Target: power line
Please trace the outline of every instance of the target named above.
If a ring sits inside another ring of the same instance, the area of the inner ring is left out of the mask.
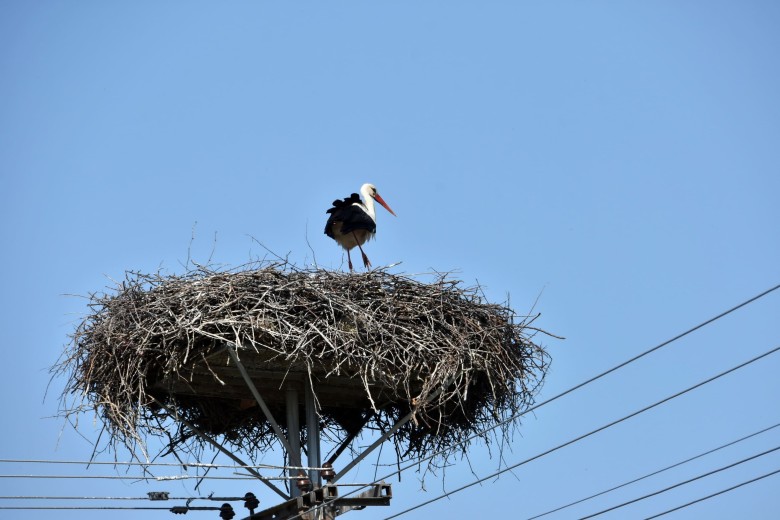
[[[623,417],[541,453],[467,484],[449,492],[444,493],[434,498],[416,505],[410,508],[385,518],[387,520],[397,517],[452,495],[482,482],[496,477],[504,473],[570,445],[645,412],[724,376],[772,354],[780,350],[780,345],[764,353],[681,391]]]
[[[200,475],[183,475],[161,476],[142,475],[136,476],[106,475],[25,475],[18,474],[14,475],[0,475],[0,479],[8,478],[15,479],[94,479],[117,480],[146,480],[162,482],[164,481],[195,480],[205,479],[214,480],[258,480],[258,477],[252,476],[222,476]],[[295,480],[301,477],[293,477],[286,476],[282,477],[261,477],[260,480]]]
[[[208,506],[195,506],[165,507],[143,506],[0,506],[0,510],[45,510],[49,511],[58,510],[66,510],[70,511],[74,510],[83,511],[91,510],[132,511],[138,511],[140,510],[149,511],[153,510],[158,511],[166,511],[185,514],[189,511],[221,511],[222,507]]]
[[[775,451],[780,450],[780,446],[776,447],[754,455],[733,463],[686,480],[660,490],[642,496],[580,518],[579,520],[584,520],[595,517],[600,515],[623,507],[657,495],[695,481],[731,468],[744,463],[766,455]]]
[[[533,520],[584,502],[643,480],[710,454],[761,434],[778,427],[780,423],[778,423],[766,428],[704,452],[676,463],[621,484],[600,492],[534,516],[526,520]]]
[[[170,511],[171,507],[136,506],[135,507],[129,506],[0,506],[0,510],[163,510]]]
[[[130,501],[137,501],[185,500],[193,501],[198,500],[225,501],[237,501],[244,500],[246,497],[214,497],[210,496],[204,497],[171,497],[167,496],[163,499],[153,499],[148,496],[144,497],[119,497],[71,496],[0,496],[0,500],[25,500],[29,499],[40,500],[103,500]]]
[[[733,486],[704,497],[695,500],[674,508],[646,518],[645,520],[651,520],[667,514],[714,497],[755,482],[773,475],[780,473],[780,469],[771,472]]]
[[[286,471],[291,470],[316,470],[320,471],[326,468],[319,467],[299,466],[281,466],[264,464],[254,465],[221,464],[207,463],[170,463],[131,461],[123,462],[58,460],[32,459],[0,459],[0,464],[5,463],[28,464],[63,464],[88,465],[132,466],[155,467],[185,467],[215,469],[273,469]]]
[[[780,288],[779,284],[695,326],[654,347],[647,350],[571,388],[513,417],[515,418],[556,400],[597,380],[646,356],[706,326],[763,297]]]
[[[134,507],[112,506],[84,506],[80,507],[76,506],[0,506],[0,510],[43,510],[47,511],[64,510],[71,511],[75,510],[82,511],[93,511],[97,510],[112,511],[168,511],[177,514],[185,514],[190,511],[225,511],[225,505],[221,507],[211,506],[195,506],[163,507],[141,506]],[[233,511],[232,507],[227,504],[229,511]]]

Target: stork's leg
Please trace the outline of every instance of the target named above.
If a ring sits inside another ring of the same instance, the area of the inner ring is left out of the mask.
[[[362,254],[362,258],[364,263],[364,266],[368,269],[372,268],[371,267],[371,264],[366,254],[363,252],[362,247],[359,246]]]
[[[354,271],[353,270],[353,265],[351,261],[350,253],[350,249],[346,249],[348,257],[348,264],[350,272]]]
[[[363,250],[359,241],[353,230],[353,236],[357,245],[361,252],[363,261],[364,262],[364,266],[368,269],[372,266],[367,256]]]

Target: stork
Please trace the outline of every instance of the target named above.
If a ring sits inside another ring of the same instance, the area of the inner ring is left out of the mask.
[[[325,234],[332,238],[347,251],[349,270],[353,270],[350,254],[350,250],[357,246],[361,252],[364,265],[367,269],[371,267],[370,261],[361,246],[375,235],[376,227],[376,217],[374,201],[378,202],[393,215],[396,216],[393,211],[378,193],[376,188],[373,184],[367,183],[361,187],[362,201],[357,193],[353,193],[350,197],[343,199],[338,199],[333,202],[333,206],[326,211],[330,215],[325,227]]]

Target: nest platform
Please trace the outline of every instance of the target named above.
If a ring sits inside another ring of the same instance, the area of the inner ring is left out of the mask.
[[[169,452],[199,457],[205,443],[192,432],[192,426],[254,457],[279,443],[228,350],[235,353],[282,429],[286,430],[285,389],[313,390],[322,433],[338,442],[366,429],[385,432],[400,418],[412,412],[413,418],[391,436],[400,459],[467,448],[459,441],[492,426],[530,406],[547,370],[550,356],[532,340],[537,330],[505,305],[486,303],[478,287],[465,288],[447,275],[437,275],[430,284],[380,269],[356,275],[319,269],[299,269],[282,262],[220,272],[200,267],[181,275],[128,273],[126,279],[105,293],[90,295],[89,313],[72,335],[72,341],[55,370],[67,376],[62,409],[66,416],[94,411],[102,420],[111,442],[131,448],[145,447],[148,437],[160,438]],[[185,422],[169,421],[172,408]]]

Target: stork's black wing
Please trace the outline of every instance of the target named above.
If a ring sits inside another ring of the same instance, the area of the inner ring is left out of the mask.
[[[332,207],[325,212],[331,214],[326,224],[324,233],[334,239],[333,228],[333,222],[341,222],[341,234],[349,233],[354,230],[364,229],[373,233],[376,229],[375,221],[359,206],[354,204],[361,202],[358,193],[353,193],[349,198],[335,200]]]
[[[337,210],[346,206],[361,202],[359,195],[357,193],[353,193],[348,197],[344,199],[338,199],[333,202],[331,208],[326,211],[326,213],[333,213]]]

